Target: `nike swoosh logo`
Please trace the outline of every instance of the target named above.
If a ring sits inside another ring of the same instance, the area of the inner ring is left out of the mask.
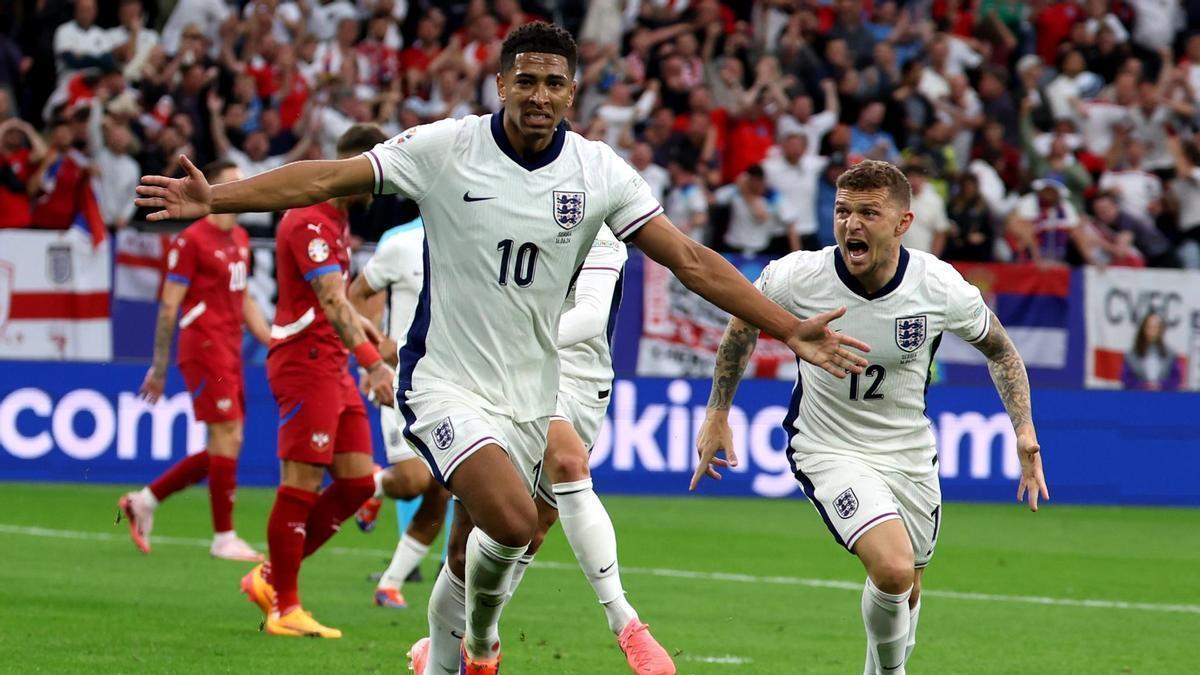
[[[481,599],[480,602],[484,607],[493,608],[501,606],[504,602],[504,598],[500,598],[493,604],[487,601],[488,600]]]
[[[451,630],[450,633],[453,637],[459,640],[465,639],[465,635],[457,631],[455,631]]]
[[[495,199],[497,197],[471,197],[468,190],[463,196],[463,201],[468,203],[473,202],[483,201]]]
[[[607,566],[600,569],[599,572],[600,574],[604,574],[614,566],[615,566],[616,562],[617,561],[614,561]]]

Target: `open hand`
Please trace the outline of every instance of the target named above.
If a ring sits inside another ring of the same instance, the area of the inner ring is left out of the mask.
[[[688,490],[695,490],[703,476],[707,475],[715,480],[722,480],[722,475],[717,472],[715,467],[737,467],[738,461],[733,445],[732,435],[727,419],[727,411],[714,411],[710,410],[697,437],[697,449],[699,456],[699,462],[694,472]],[[716,457],[716,454],[723,450],[725,454],[725,459]]]
[[[151,404],[156,403],[163,395],[165,388],[165,375],[156,373],[153,367],[147,372],[139,391],[139,393],[143,400]]]
[[[1038,511],[1038,500],[1039,494],[1044,501],[1050,498],[1044,475],[1040,453],[1040,445],[1035,438],[1019,438],[1017,450],[1021,466],[1021,476],[1017,491],[1017,501],[1025,501],[1027,496],[1029,508],[1034,512]]]
[[[785,341],[789,348],[803,360],[821,368],[842,380],[848,372],[861,373],[867,364],[867,360],[861,356],[850,352],[848,347],[864,352],[869,352],[870,348],[867,344],[856,339],[835,331],[827,326],[830,322],[844,315],[847,309],[843,306],[835,310],[823,313],[801,322],[795,334]]]
[[[175,220],[193,220],[208,216],[212,209],[211,200],[211,187],[201,171],[184,155],[179,155],[179,162],[187,174],[184,178],[175,179],[164,176],[143,176],[136,190],[139,197],[135,201],[135,205],[142,208],[159,209],[150,213],[147,217],[148,221]]]

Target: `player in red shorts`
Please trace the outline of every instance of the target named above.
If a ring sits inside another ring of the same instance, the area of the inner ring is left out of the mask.
[[[338,638],[342,632],[322,626],[301,607],[296,580],[302,560],[317,550],[374,492],[371,432],[364,403],[349,370],[350,353],[367,372],[367,388],[385,406],[393,402],[393,373],[367,336],[369,323],[355,311],[346,296],[350,259],[347,208],[371,200],[368,194],[334,200],[285,212],[276,234],[278,301],[267,363],[268,380],[279,407],[278,453],[281,461],[281,482],[268,525],[269,569],[259,564],[242,581],[243,592],[266,613],[265,630],[272,635]],[[375,125],[355,125],[338,139],[338,157],[355,157],[387,139]],[[331,485],[318,493],[327,470],[333,475]],[[372,335],[378,340],[378,331],[371,326]]]
[[[172,494],[203,479],[208,478],[214,537],[210,550],[213,557],[235,560],[259,560],[263,558],[235,533],[232,516],[236,483],[237,460],[242,442],[244,411],[241,353],[243,323],[264,344],[268,339],[268,327],[256,304],[245,291],[247,285],[249,244],[247,232],[236,224],[235,214],[206,216],[187,227],[173,241],[168,252],[167,265],[155,335],[153,364],[140,389],[143,398],[152,404],[162,397],[171,342],[177,316],[180,329],[177,364],[193,400],[194,418],[207,424],[207,448],[176,463],[144,489],[124,495],[119,502],[120,514],[127,518],[133,543],[144,553],[149,553],[154,512],[159,503]],[[220,160],[205,167],[204,174],[212,182],[227,182],[242,178],[234,163]]]

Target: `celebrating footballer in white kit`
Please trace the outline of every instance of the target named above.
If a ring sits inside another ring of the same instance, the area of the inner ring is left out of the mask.
[[[1037,494],[1048,499],[1030,407],[1029,385],[1023,362],[1005,332],[976,290],[954,268],[931,255],[899,246],[900,238],[912,222],[910,187],[902,172],[887,162],[865,161],[839,177],[835,205],[835,233],[838,245],[815,252],[795,252],[768,265],[755,285],[767,296],[798,316],[811,316],[842,305],[849,307],[837,326],[869,341],[874,347],[864,372],[839,380],[802,362],[784,423],[788,438],[787,454],[797,480],[838,543],[860,558],[868,574],[861,605],[868,641],[865,673],[902,673],[915,644],[922,572],[932,557],[941,524],[941,502],[935,442],[924,408],[932,361],[943,334],[950,331],[982,351],[1016,431],[1022,474],[1017,499],[1028,489],[1030,509],[1037,511]],[[714,466],[736,465],[727,419],[729,406],[759,331],[734,318],[719,348],[708,415],[698,440],[701,461],[692,481],[693,490],[703,474],[717,477]],[[727,459],[713,459],[719,450],[726,450]]]
[[[633,238],[647,256],[669,268],[690,290],[785,342],[797,355],[840,378],[866,363],[848,348],[868,351],[868,345],[827,327],[845,308],[801,321],[764,297],[725,259],[675,230],[636,172],[603,143],[588,141],[567,129],[563,119],[574,98],[577,48],[567,31],[537,21],[510,31],[501,48],[497,92],[503,104],[502,113],[433,123],[411,129],[354,160],[297,162],[251,178],[211,188],[185,157],[186,178],[145,177],[136,204],[156,210],[148,219],[200,217],[210,212],[279,210],[366,191],[402,194],[418,202],[426,225],[425,279],[416,314],[400,351],[396,404],[406,424],[405,436],[464,506],[475,526],[467,541],[465,564],[451,560],[445,569],[465,580],[466,629],[457,670],[483,675],[499,672],[499,621],[515,568],[537,529],[537,512],[532,495],[558,390],[558,318],[571,281],[601,227],[608,225],[619,239]],[[439,648],[427,646],[426,672],[452,671]],[[430,627],[439,621],[431,600]]]

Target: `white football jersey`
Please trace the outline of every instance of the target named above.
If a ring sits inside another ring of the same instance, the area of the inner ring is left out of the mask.
[[[382,236],[375,252],[363,268],[362,274],[371,288],[376,291],[388,291],[388,316],[386,324],[386,334],[401,344],[411,323],[417,304],[424,277],[423,253],[424,249],[424,233],[421,218],[387,230]]]
[[[425,279],[414,318],[401,351],[396,384],[402,392],[452,388],[486,410],[527,422],[554,414],[559,375],[557,352],[558,319],[571,282],[600,230],[607,223],[617,237],[625,240],[662,210],[643,179],[605,144],[589,141],[560,125],[547,149],[534,157],[522,157],[511,147],[498,114],[445,120],[412,128],[365,153],[375,170],[375,193],[405,195],[419,204],[425,225]]]
[[[581,401],[595,405],[607,406],[614,376],[612,364],[611,342],[622,294],[624,266],[628,257],[626,245],[620,241],[606,228],[601,228],[584,262],[577,280],[572,286],[562,309],[564,316],[576,307],[577,294],[589,292],[583,286],[607,276],[616,280],[608,302],[607,324],[604,332],[588,339],[560,348],[561,378],[559,389],[571,392]]]
[[[914,450],[926,467],[932,466],[934,439],[925,410],[931,363],[944,331],[948,331],[973,344],[988,335],[991,315],[978,289],[966,282],[956,269],[927,253],[902,248],[896,276],[876,293],[868,293],[846,268],[836,245],[819,251],[793,253],[769,264],[755,284],[766,296],[802,319],[846,305],[848,311],[830,327],[869,343],[872,351],[865,355],[870,363],[862,374],[839,379],[806,362],[802,361],[785,422],[790,448],[798,453],[829,452],[869,456],[873,461],[890,468],[911,468]]]

